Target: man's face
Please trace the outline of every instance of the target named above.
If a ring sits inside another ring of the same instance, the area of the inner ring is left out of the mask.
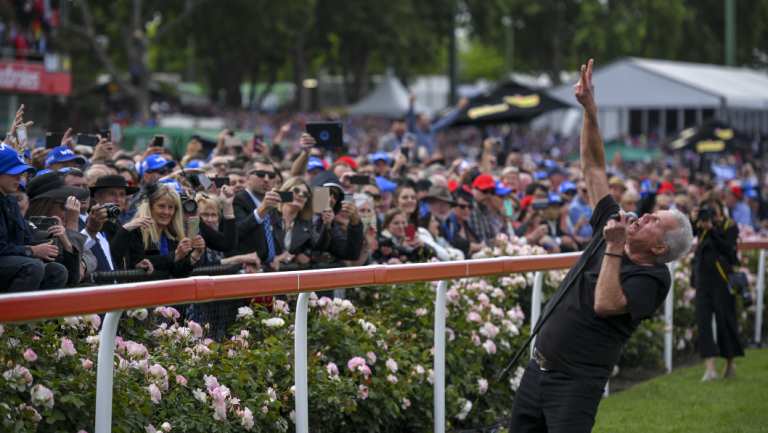
[[[244,191],[247,182],[245,176],[238,174],[229,174],[229,184],[234,188],[235,192]]]
[[[447,217],[451,210],[451,205],[441,200],[433,200],[428,200],[428,207],[431,214],[435,216],[441,220]]]
[[[249,189],[253,192],[259,194],[263,194],[272,189],[272,186],[276,178],[276,172],[272,166],[268,164],[256,163],[248,178]]]
[[[0,191],[4,194],[9,194],[18,191],[19,185],[21,179],[21,175],[16,175],[0,174]]]
[[[158,181],[165,173],[163,170],[159,170],[155,171],[151,171],[145,172],[142,178],[142,182],[146,185],[157,183]]]
[[[399,120],[392,123],[392,132],[399,136],[403,135],[406,131],[406,127],[405,122]]]
[[[676,228],[676,220],[671,211],[666,211],[662,210],[647,214],[636,220],[627,226],[627,241],[632,251],[649,251],[657,255],[663,252],[664,244],[664,236],[667,231],[672,230]]]
[[[484,203],[487,199],[489,195],[489,194],[483,191],[473,187],[472,191],[473,197],[477,203]]]
[[[100,205],[109,203],[113,203],[117,205],[124,210],[126,207],[126,193],[124,188],[104,188],[96,191],[94,195],[95,204]]]
[[[84,189],[88,187],[85,177],[81,176],[71,175],[65,175],[64,180],[65,185],[72,187],[80,188]]]

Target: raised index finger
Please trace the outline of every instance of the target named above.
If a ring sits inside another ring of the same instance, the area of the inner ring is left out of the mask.
[[[589,83],[591,85],[592,74],[593,70],[594,59],[590,58],[588,61],[587,66],[586,76]]]

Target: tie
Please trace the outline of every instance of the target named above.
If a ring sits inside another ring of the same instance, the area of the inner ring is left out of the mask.
[[[268,213],[263,219],[265,235],[268,250],[268,254],[267,263],[271,265],[271,263],[275,257],[275,248],[273,232],[273,228],[271,222],[271,218]]]
[[[97,271],[111,271],[113,270],[110,265],[105,253],[98,240],[91,246],[91,251],[95,256],[97,260]]]

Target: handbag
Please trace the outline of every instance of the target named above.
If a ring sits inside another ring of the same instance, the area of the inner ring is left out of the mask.
[[[727,274],[726,273],[718,260],[715,264],[718,271],[727,284],[730,292],[735,296],[740,296],[746,305],[751,305],[753,301],[751,292],[749,286],[748,278],[746,273],[741,271],[733,271]]]

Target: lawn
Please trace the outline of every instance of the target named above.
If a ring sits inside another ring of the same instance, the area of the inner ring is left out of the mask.
[[[673,371],[670,375],[661,376],[605,398],[600,405],[594,433],[678,433],[704,432],[709,433],[729,433],[768,432],[768,349],[748,351],[746,357],[737,360],[737,374],[735,378],[704,383],[700,382],[703,371],[703,363]],[[718,363],[718,371],[722,373],[723,361]]]

